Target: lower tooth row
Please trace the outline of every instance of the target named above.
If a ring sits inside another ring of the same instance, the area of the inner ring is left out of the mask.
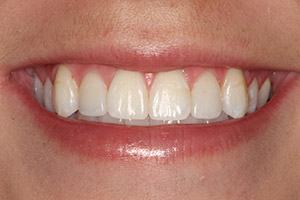
[[[271,88],[271,82],[267,78],[259,90],[258,80],[255,77],[248,88],[242,71],[237,69],[228,69],[221,87],[213,74],[207,71],[200,75],[190,90],[186,79],[182,71],[178,70],[167,72],[158,73],[155,78],[149,93],[146,86],[142,73],[122,70],[118,70],[108,88],[99,74],[92,72],[86,74],[83,78],[79,88],[70,71],[66,66],[59,66],[56,75],[54,86],[49,78],[42,84],[37,75],[34,75],[34,89],[36,98],[48,110],[64,117],[74,117],[78,119],[107,123],[112,123],[143,126],[167,124],[182,123],[186,124],[197,123],[207,123],[226,120],[230,117],[235,118],[240,118],[247,114],[253,112],[264,105],[268,100]]]

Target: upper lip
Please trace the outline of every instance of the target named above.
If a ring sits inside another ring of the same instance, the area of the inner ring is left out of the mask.
[[[261,69],[276,70],[280,69],[285,70],[290,70],[288,67],[284,68],[274,65],[271,66],[261,61],[263,59],[251,60],[253,52],[247,57],[243,56],[248,49],[243,49],[243,54],[239,48],[238,50],[238,45],[231,48],[231,53],[223,51],[211,50],[204,45],[194,44],[196,45],[177,45],[176,43],[172,43],[169,45],[153,44],[143,45],[130,45],[117,46],[112,43],[108,42],[108,45],[100,42],[93,44],[88,41],[86,45],[75,44],[75,46],[69,47],[65,44],[50,44],[49,48],[46,48],[41,51],[38,51],[29,56],[25,57],[20,56],[15,59],[9,61],[7,73],[9,73],[17,69],[49,64],[68,63],[80,63],[101,64],[129,70],[147,72],[154,72],[170,70],[190,66],[197,66],[232,67],[244,69]],[[214,46],[222,46],[218,44],[217,44]],[[66,47],[61,47],[65,45]]]
[[[30,5],[20,5],[20,10],[24,11],[24,15],[7,11],[7,17],[3,22],[10,23],[13,28],[7,30],[7,39],[1,40],[1,51],[0,59],[1,71],[6,74],[19,68],[24,68],[38,65],[75,62],[80,63],[96,63],[114,66],[130,70],[145,71],[163,71],[192,65],[213,66],[227,66],[248,69],[293,70],[300,70],[298,64],[299,52],[294,48],[289,48],[291,44],[297,46],[295,38],[286,33],[292,30],[286,28],[284,19],[274,27],[266,21],[259,23],[250,23],[249,18],[239,20],[234,17],[240,16],[239,8],[233,11],[234,16],[228,22],[224,20],[211,18],[217,13],[206,13],[212,16],[205,16],[203,12],[198,16],[186,16],[182,18],[181,12],[191,12],[196,11],[198,3],[188,5],[177,10],[173,10],[166,6],[169,12],[174,14],[174,19],[168,14],[149,8],[149,14],[154,16],[169,17],[165,22],[161,17],[153,19],[149,16],[139,15],[130,9],[136,5],[130,2],[125,8],[113,2],[107,2],[107,7],[100,7],[94,11],[89,3],[86,9],[73,7],[68,7],[62,3],[54,2],[44,5],[39,5],[35,10],[26,12]],[[240,10],[247,16],[255,16],[255,12]],[[292,24],[298,24],[297,19],[290,19]],[[75,9],[70,13],[65,13],[65,9]],[[101,9],[109,10],[101,13]],[[36,16],[40,16],[35,20],[31,20]],[[278,28],[283,28],[285,32],[284,33]]]

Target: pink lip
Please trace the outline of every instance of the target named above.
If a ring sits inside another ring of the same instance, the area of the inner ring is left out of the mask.
[[[62,52],[59,46],[55,49],[46,50],[23,60],[13,61],[9,67],[10,71],[13,71],[20,68],[25,68],[29,66],[36,66],[43,65],[46,63],[50,64],[61,63],[80,63],[101,64],[134,71],[149,72],[154,72],[171,70],[194,65],[201,66],[227,67],[228,66],[244,69],[272,69],[272,67],[264,65],[264,63],[253,61],[253,59],[241,58],[238,50],[234,57],[233,55],[224,53],[225,52],[210,51],[203,47],[193,46],[167,47],[149,50],[148,47],[133,48],[119,47],[115,47],[111,45],[99,45],[94,48],[82,47],[78,47],[78,49],[66,49]]]
[[[11,84],[6,87],[8,93],[17,95],[27,108],[30,115],[41,126],[43,131],[50,140],[57,141],[63,149],[92,158],[115,160],[133,160],[156,159],[171,161],[193,157],[200,157],[228,151],[242,143],[249,141],[258,134],[263,133],[264,127],[268,125],[280,107],[284,96],[300,84],[299,76],[293,75],[287,77],[284,84],[271,101],[258,111],[241,119],[205,125],[170,125],[154,127],[132,127],[119,125],[95,123],[62,118],[45,110],[41,107],[27,90],[21,87],[17,81],[12,79]]]

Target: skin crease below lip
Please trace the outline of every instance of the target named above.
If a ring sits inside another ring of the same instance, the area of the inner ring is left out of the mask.
[[[83,162],[84,158],[79,161],[70,161],[67,151],[60,155],[60,151],[53,153],[56,149],[49,140],[38,140],[40,132],[46,131],[35,127],[30,133],[26,128],[26,123],[22,126],[24,130],[13,128],[20,131],[16,133],[27,133],[18,135],[2,127],[0,128],[9,134],[3,135],[9,138],[14,136],[23,138],[23,141],[18,139],[16,144],[14,139],[11,146],[5,144],[1,153],[8,155],[15,154],[15,146],[20,153],[19,159],[14,160],[10,160],[4,164],[2,170],[7,172],[16,171],[14,175],[10,174],[12,180],[20,181],[19,185],[14,182],[15,191],[20,191],[25,188],[21,178],[27,175],[38,179],[40,184],[35,191],[28,191],[27,197],[37,195],[35,192],[42,188],[39,197],[51,196],[48,192],[52,192],[52,198],[61,197],[60,199],[83,199],[92,198],[96,199],[100,196],[104,196],[108,199],[119,199],[127,194],[128,199],[134,199],[147,196],[154,199],[182,199],[190,197],[195,199],[199,198],[199,192],[204,199],[280,199],[278,200],[287,199],[296,200],[299,195],[299,189],[297,186],[299,182],[299,171],[292,166],[299,166],[299,156],[297,157],[294,151],[299,144],[295,138],[291,141],[291,137],[298,132],[291,130],[300,126],[289,124],[284,118],[277,121],[279,125],[286,124],[290,125],[290,133],[283,132],[284,137],[278,137],[281,129],[274,124],[269,129],[275,130],[275,135],[267,133],[268,140],[261,135],[258,140],[250,141],[247,148],[243,145],[238,149],[240,153],[234,150],[227,157],[221,158],[216,156],[212,161],[206,158],[207,162],[194,161],[194,167],[190,162],[183,167],[180,164],[176,170],[170,166],[165,168],[152,163],[135,164],[116,162],[109,165],[96,164],[92,161],[88,164]],[[67,36],[63,37],[63,30],[60,34],[62,40],[57,48],[50,45],[51,41],[45,42],[47,48],[41,49],[39,40],[27,41],[23,38],[35,38],[22,27],[19,27],[23,33],[15,41],[15,45],[12,45],[8,42],[4,42],[0,48],[0,55],[3,55],[4,47],[8,48],[10,52],[17,43],[23,44],[21,48],[16,50],[11,54],[5,58],[0,57],[1,66],[4,66],[2,71],[4,75],[17,68],[45,61],[59,61],[66,58],[59,59],[56,52],[60,52],[64,45],[68,47],[66,54],[70,55],[71,50],[76,48],[81,50],[88,47],[95,42],[97,46],[100,42],[93,37],[93,32],[81,37],[92,38],[79,48],[74,41],[80,39],[77,37],[72,41],[68,41]],[[246,60],[255,60],[268,68],[275,66],[282,69],[287,65],[286,70],[299,70],[299,68],[295,53],[282,53],[288,49],[283,47],[292,47],[295,42],[285,44],[279,40],[278,34],[275,42],[265,38],[257,41],[258,47],[254,47],[250,45],[255,51],[258,49],[265,49],[257,52],[263,56],[258,56],[251,51],[248,53],[253,56],[236,56],[239,57],[247,57]],[[22,120],[16,117],[19,111],[13,108],[9,110],[5,110],[7,105],[14,106],[7,101],[5,96],[9,93],[3,95],[6,99],[3,99],[2,111],[10,117],[15,117],[15,125],[19,125],[27,121],[30,125],[35,121],[31,118],[27,119],[25,114],[21,112],[19,116],[25,116]],[[283,34],[281,38],[286,38],[290,36],[296,41],[300,41],[297,26],[298,18],[291,18],[282,30],[291,30],[286,32],[295,33],[293,34]],[[263,11],[254,12],[258,17],[248,17],[254,22],[258,22],[265,19],[258,13],[268,13],[263,10],[268,1],[261,2],[251,1],[258,5],[252,6],[262,8]],[[32,3],[27,5],[29,7],[26,15],[23,19],[28,22],[36,21],[28,18],[30,12],[34,13],[43,18],[42,14],[31,12],[38,10],[38,1]],[[54,9],[61,15],[63,6],[51,6],[51,2],[58,4],[56,0],[50,2],[43,9],[48,9],[51,14]],[[274,9],[277,1],[273,1],[274,7],[271,6],[271,10],[276,10],[276,16],[273,15],[272,22],[276,21],[275,17],[280,18],[285,16],[280,14],[284,9]],[[187,190],[188,186],[193,184],[182,180],[192,179],[194,184],[198,183],[202,187],[198,187],[194,190]],[[101,187],[102,184],[104,188],[112,185],[120,196],[111,194]],[[6,15],[8,11],[13,16],[18,8],[14,5],[12,10],[7,9],[7,12],[0,12],[1,19],[7,19],[1,16]],[[299,103],[295,99],[300,95],[294,94],[287,95],[294,98],[286,98],[294,105]],[[178,183],[177,188],[182,191],[173,191],[166,185],[171,183],[169,182]],[[286,113],[281,109],[279,116],[284,117],[288,110],[293,117],[293,110],[286,106]],[[13,35],[12,30],[18,30],[18,28],[8,29],[6,35],[0,35],[0,38],[4,38],[8,35]],[[19,161],[22,165],[28,167],[28,170],[21,171],[16,165]],[[262,40],[268,41],[268,48],[263,48],[259,45]],[[288,196],[283,194],[280,188],[286,191],[294,192],[292,196]],[[194,173],[190,174],[183,170],[194,168]],[[13,124],[5,116],[1,121]],[[121,171],[126,171],[127,167],[127,179],[123,177]],[[33,49],[30,56],[26,56],[27,49]],[[294,6],[290,1],[281,7]],[[278,49],[272,56],[272,49],[272,45]],[[79,52],[73,52],[72,59],[76,58]],[[128,189],[131,193],[122,193],[124,188]],[[274,33],[279,32],[274,26],[270,25],[273,29]],[[279,187],[273,185],[273,183],[284,184]],[[185,172],[186,176],[182,177],[178,175]],[[53,59],[49,58],[49,54],[55,55]],[[212,51],[216,51],[219,49],[213,46]],[[161,191],[154,196],[153,191]],[[50,29],[49,35],[55,35]],[[47,34],[43,34],[43,39],[47,38]],[[225,45],[221,45],[223,54]],[[135,182],[132,177],[141,180]],[[147,187],[148,191],[143,190],[143,186]],[[270,58],[274,57],[276,55],[272,63]],[[276,139],[282,139],[277,144]],[[168,170],[174,173],[168,175]],[[12,23],[15,28],[18,24]],[[277,157],[286,159],[287,160],[277,159]],[[55,27],[51,23],[49,27]],[[2,83],[0,89],[4,88]],[[95,48],[89,51],[94,52]],[[23,1],[25,5],[28,1]],[[266,36],[273,35],[267,33]],[[262,57],[266,54],[266,59]],[[98,56],[95,60],[100,60]],[[12,97],[17,97],[13,93]],[[23,3],[18,0],[17,3]],[[39,30],[40,26],[35,28]],[[206,41],[212,41],[211,38]],[[267,175],[273,175],[271,178]],[[268,194],[262,193],[268,191]],[[170,195],[166,197],[165,193]],[[4,137],[1,141],[5,141]],[[86,171],[90,170],[90,174]],[[197,172],[202,176],[198,176]],[[37,4],[37,7],[32,5]],[[118,181],[113,182],[114,179]]]

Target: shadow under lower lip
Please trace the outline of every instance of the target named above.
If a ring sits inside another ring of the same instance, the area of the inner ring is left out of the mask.
[[[11,80],[11,84],[6,88],[8,93],[12,93],[17,96],[24,106],[28,108],[29,117],[34,118],[41,128],[41,132],[51,141],[55,141],[59,143],[63,151],[67,150],[76,154],[91,158],[103,160],[145,160],[154,159],[167,162],[173,162],[196,157],[211,156],[220,153],[225,153],[261,133],[271,120],[282,101],[285,95],[298,85],[300,81],[297,75],[286,79],[282,87],[271,101],[258,111],[250,115],[240,119],[206,125],[172,125],[152,127],[135,127],[87,122],[63,118],[47,111],[41,106],[37,102],[32,95],[15,81]],[[294,83],[298,80],[298,84]]]

